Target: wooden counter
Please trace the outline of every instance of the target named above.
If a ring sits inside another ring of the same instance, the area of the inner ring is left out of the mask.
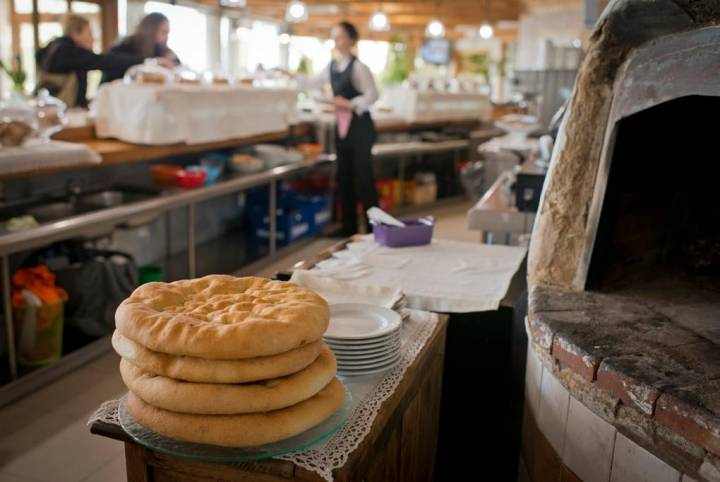
[[[447,317],[442,315],[438,324],[414,362],[408,369],[394,392],[382,405],[368,434],[356,450],[352,452],[344,466],[333,473],[335,481],[361,481],[374,482],[397,481],[420,482],[433,480],[438,435]],[[261,481],[266,482],[295,480],[323,482],[321,477],[288,461],[272,460],[232,464],[201,462],[177,458],[155,452],[137,444],[118,426],[95,422],[89,430],[93,433],[122,441],[125,445],[128,482],[173,481],[209,482],[218,480],[231,481]]]
[[[56,140],[81,143],[86,145],[98,153],[102,159],[102,164],[79,164],[72,166],[34,169],[8,174],[0,174],[0,181],[24,177],[53,174],[65,171],[155,160],[253,144],[282,141],[294,136],[307,135],[313,127],[310,123],[306,122],[293,126],[288,130],[247,137],[207,143],[191,144],[180,143],[165,145],[146,145],[134,144],[112,139],[99,139],[95,137],[94,127],[90,125],[68,128],[52,137]],[[478,120],[460,120],[441,122],[408,122],[398,119],[379,120],[377,126],[378,132],[393,132],[445,128],[472,128],[478,125]]]
[[[69,142],[75,142],[84,144],[99,154],[103,161],[99,164],[78,164],[71,166],[29,169],[25,171],[15,172],[8,174],[0,174],[0,181],[24,177],[53,174],[66,171],[88,168],[96,168],[108,166],[155,160],[222,149],[238,147],[244,145],[282,141],[298,133],[293,129],[254,136],[207,143],[189,144],[181,143],[165,145],[145,145],[133,144],[111,139],[98,139],[94,137],[79,138],[80,135],[92,132],[90,127],[71,129],[67,132],[62,132],[53,139]]]

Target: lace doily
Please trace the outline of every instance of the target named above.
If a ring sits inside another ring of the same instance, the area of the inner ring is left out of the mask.
[[[400,361],[392,370],[375,376],[359,377],[340,377],[352,393],[355,406],[351,418],[343,428],[323,443],[304,451],[277,458],[289,461],[303,468],[316,473],[329,482],[333,480],[332,472],[345,464],[349,456],[360,444],[368,434],[383,402],[393,394],[409,366],[413,363],[437,325],[439,319],[437,314],[416,310],[407,310],[410,315],[408,319],[403,325],[401,333],[401,354]],[[88,425],[98,421],[110,424],[119,425],[117,412],[119,400],[111,400],[103,403],[89,419]]]

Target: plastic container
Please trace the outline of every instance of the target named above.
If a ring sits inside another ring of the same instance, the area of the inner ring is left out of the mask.
[[[303,154],[321,154],[323,148],[321,144],[313,143],[304,143],[296,145],[296,149]]]
[[[265,169],[265,162],[262,160],[248,154],[242,153],[235,153],[230,160],[230,166],[233,171],[243,174],[250,174],[259,172]]]
[[[299,194],[297,198],[299,205],[306,211],[310,227],[310,233],[315,233],[328,225],[332,217],[332,208],[331,197],[327,194]]]
[[[181,65],[177,67],[173,70],[174,78],[175,83],[185,85],[193,85],[197,86],[202,85],[202,79],[200,75],[196,72],[189,68]]]
[[[38,367],[51,364],[59,360],[62,354],[62,341],[64,317],[64,301],[51,304],[43,304],[36,307],[28,305],[13,305],[13,322],[15,333],[17,352],[17,361],[20,366],[31,367]]]
[[[430,217],[423,218],[401,219],[407,226],[401,227],[390,226],[371,220],[375,242],[381,245],[389,247],[401,247],[426,245],[431,242],[434,228],[434,219]]]
[[[50,95],[48,89],[40,89],[35,98],[30,101],[30,105],[34,110],[37,121],[37,127],[38,136],[45,142],[49,142],[51,136],[63,129],[66,123],[65,114],[67,108],[66,104],[59,99]]]
[[[394,201],[395,197],[394,192],[394,188],[395,184],[393,179],[379,179],[375,182],[378,193],[379,200],[379,207],[384,210],[388,211],[392,210],[395,206]]]
[[[195,189],[203,186],[207,177],[207,171],[201,168],[195,169],[182,169],[176,172],[175,177],[177,185],[185,189]]]
[[[30,137],[35,133],[38,125],[36,115],[27,98],[19,93],[12,93],[0,102],[0,145],[5,146],[17,146],[21,145]]]
[[[154,59],[146,59],[143,64],[133,66],[129,68],[124,76],[123,81],[130,84],[144,84],[165,85],[173,82],[174,76],[172,71],[163,67]]]
[[[222,173],[222,166],[217,165],[203,162],[203,164],[198,166],[189,166],[185,168],[185,171],[191,173],[196,173],[205,172],[205,180],[202,185],[204,186],[208,186],[215,183],[219,178]]]
[[[177,172],[182,170],[182,166],[171,164],[156,164],[151,167],[151,172],[155,186],[162,188],[174,187],[178,185],[176,180]]]
[[[205,179],[205,185],[208,186],[216,183],[222,174],[223,170],[223,165],[213,164],[209,163],[203,163],[202,167],[208,175]]]
[[[285,246],[292,242],[305,236],[310,233],[310,221],[308,211],[301,209],[285,209],[279,208],[276,212],[276,246]],[[255,206],[251,212],[251,219],[253,236],[258,244],[266,244],[269,238],[269,220],[267,209],[260,206]]]
[[[138,283],[141,285],[150,282],[155,282],[164,281],[164,273],[161,267],[155,266],[142,266],[138,268]]]
[[[208,170],[208,178],[206,181],[206,185],[212,184],[218,180],[226,170],[229,158],[227,154],[216,152],[214,153],[210,153],[202,158],[200,165]]]

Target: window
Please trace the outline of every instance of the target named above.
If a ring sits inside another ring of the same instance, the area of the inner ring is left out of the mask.
[[[298,70],[300,63],[303,58],[309,60],[310,64],[310,72],[307,74],[316,74],[330,62],[331,58],[331,42],[324,42],[319,39],[314,37],[296,36],[292,36],[289,45],[289,56],[288,63],[289,70],[294,71]]]
[[[385,70],[388,58],[389,50],[389,43],[385,41],[360,40],[358,43],[358,58],[369,67],[372,73],[377,76]]]
[[[170,31],[168,45],[176,54],[183,64],[198,72],[206,71],[209,67],[208,57],[207,26],[207,16],[201,11],[194,8],[151,1],[146,3],[144,9],[145,13],[158,12],[163,14],[169,19]]]
[[[314,37],[292,36],[290,42],[288,65],[290,71],[297,71],[302,58],[308,59],[311,64],[311,73],[317,73],[331,61],[332,43],[329,39],[324,41]],[[367,65],[373,74],[378,75],[384,71],[386,66],[389,52],[389,43],[384,41],[359,40],[357,48],[359,60]]]
[[[17,21],[17,25],[12,25],[13,35],[18,41],[14,48],[20,55],[23,66],[27,74],[26,91],[31,92],[34,88],[36,81],[35,46],[32,18],[32,0],[15,0],[15,17]],[[55,38],[62,35],[62,20],[67,11],[69,0],[38,0],[38,9],[40,22],[38,26],[38,44],[42,47]],[[89,20],[95,38],[95,50],[100,52],[101,44],[101,10],[98,4],[79,0],[71,2],[73,13],[78,13]],[[89,97],[94,94],[100,76],[100,72],[91,72],[88,79],[89,91]]]
[[[245,26],[239,27],[236,31],[238,45],[239,59],[239,64],[241,68],[252,73],[260,68],[265,70],[275,68],[280,66],[280,45],[278,29],[276,25],[268,22],[258,21],[252,21],[249,26]]]

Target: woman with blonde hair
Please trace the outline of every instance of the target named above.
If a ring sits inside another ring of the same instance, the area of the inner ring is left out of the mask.
[[[93,50],[93,34],[90,24],[86,18],[73,14],[65,16],[63,23],[63,35],[53,40],[46,46],[37,51],[36,56],[38,79],[36,90],[46,89],[53,95],[58,97],[70,107],[87,107],[87,72],[91,70],[124,70],[135,64],[142,63],[143,58],[139,56],[123,54],[96,54]]]

